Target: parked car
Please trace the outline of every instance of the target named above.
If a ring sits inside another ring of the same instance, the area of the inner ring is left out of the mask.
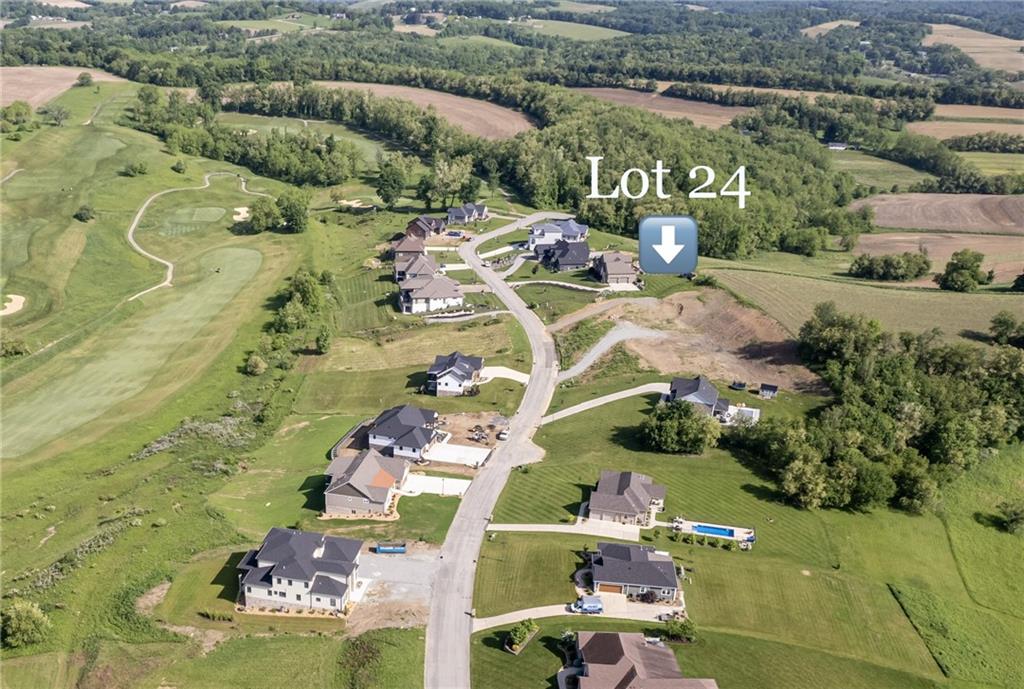
[[[600,614],[604,612],[602,600],[597,596],[587,596],[582,596],[570,606],[572,612],[580,614]]]
[[[506,428],[501,430],[497,435],[497,439],[503,441],[508,439],[510,435],[510,431]]]

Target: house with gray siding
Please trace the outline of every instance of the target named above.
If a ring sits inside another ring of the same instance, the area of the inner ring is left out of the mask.
[[[259,548],[247,552],[238,565],[240,602],[244,607],[291,610],[315,610],[339,613],[344,612],[349,602],[351,592],[355,586],[362,541],[291,529],[274,527],[269,531]]]
[[[335,456],[325,472],[329,483],[324,491],[325,504],[324,515],[329,516],[364,514],[376,515],[386,513],[391,507],[396,491],[400,489],[408,475],[409,462],[401,457],[389,457],[372,448],[363,451],[354,457]]]
[[[632,597],[651,595],[659,601],[675,601],[679,590],[676,566],[668,553],[656,551],[651,546],[598,542],[597,551],[591,554],[591,566],[595,593],[620,593]]]

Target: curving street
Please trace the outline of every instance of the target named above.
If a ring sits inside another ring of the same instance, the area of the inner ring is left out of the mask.
[[[473,593],[477,559],[489,518],[513,467],[524,462],[537,461],[544,452],[531,441],[549,404],[557,382],[557,361],[553,341],[540,319],[499,275],[484,267],[475,249],[482,243],[546,219],[558,219],[571,217],[564,213],[540,212],[517,220],[465,243],[459,249],[460,256],[483,280],[521,323],[530,341],[533,363],[523,399],[516,414],[511,419],[509,439],[501,444],[475,478],[462,500],[440,552],[440,565],[436,574],[427,629],[424,678],[426,689],[470,689],[470,638],[473,631]]]

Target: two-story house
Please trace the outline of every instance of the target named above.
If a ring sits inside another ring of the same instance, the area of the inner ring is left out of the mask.
[[[339,613],[344,612],[355,584],[362,541],[291,529],[274,527],[270,530],[258,549],[248,551],[238,565],[239,577],[240,603],[247,608],[292,609],[313,609]]]
[[[324,512],[326,516],[363,514],[376,515],[386,513],[392,504],[396,491],[400,489],[408,475],[409,462],[401,457],[389,457],[370,447],[354,457],[335,456],[325,471],[328,483],[324,491],[325,505]]]
[[[645,526],[652,522],[656,514],[664,509],[666,490],[664,485],[653,483],[650,477],[640,473],[603,470],[595,489],[590,494],[588,505],[588,514],[589,518]]]
[[[402,405],[385,410],[372,423],[368,431],[368,443],[371,448],[383,451],[397,457],[403,457],[415,460],[421,458],[423,453],[433,444],[436,434],[434,428],[438,419],[438,414],[435,410],[424,409],[411,405]]]
[[[589,229],[587,225],[580,224],[573,219],[567,219],[539,223],[532,226],[528,232],[527,249],[533,252],[538,259],[543,257],[544,250],[559,241],[576,242],[584,240],[589,236]]]
[[[433,365],[427,370],[427,391],[437,396],[455,396],[467,394],[479,381],[484,362],[483,358],[464,355],[457,351],[447,355],[437,355]]]

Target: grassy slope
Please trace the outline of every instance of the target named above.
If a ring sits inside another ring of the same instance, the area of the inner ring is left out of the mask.
[[[596,26],[571,22],[543,19],[538,19],[526,25],[544,35],[556,36],[585,41],[593,41],[609,39],[629,35],[627,32]]]
[[[860,151],[848,150],[844,151],[831,151],[832,160],[837,169],[851,174],[858,183],[870,186],[874,186],[887,191],[897,184],[904,189],[917,182],[933,178],[933,176],[895,162],[871,156]]]
[[[1018,153],[962,152],[958,154],[967,161],[977,166],[984,175],[1019,174],[1024,167],[1024,154]]]

